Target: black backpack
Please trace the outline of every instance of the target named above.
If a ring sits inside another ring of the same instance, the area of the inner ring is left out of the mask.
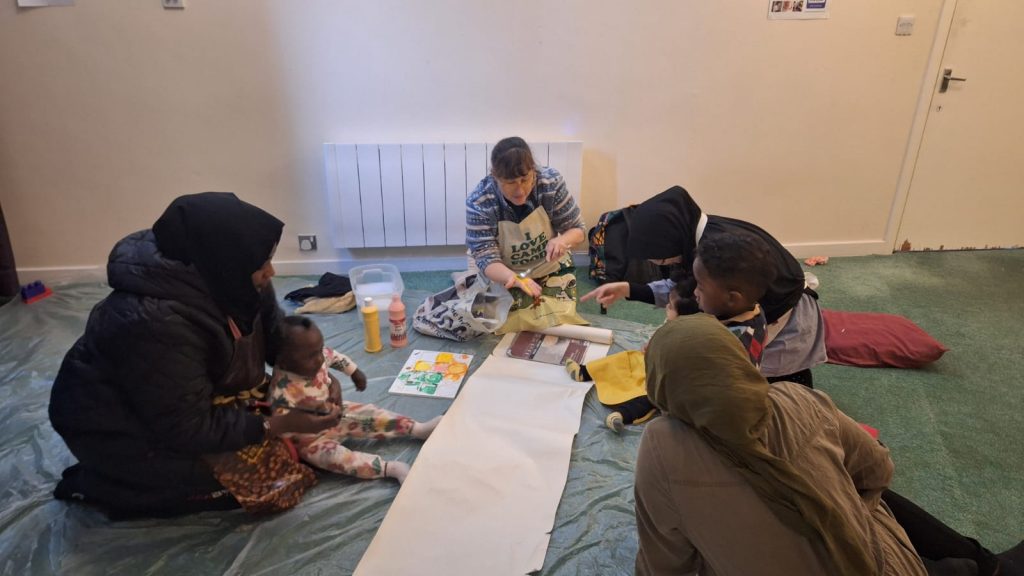
[[[646,260],[632,260],[626,257],[626,248],[628,240],[631,217],[637,206],[631,205],[624,208],[610,211],[601,215],[596,224],[588,232],[590,264],[589,277],[599,284],[618,281],[646,283],[667,278],[677,266],[658,266]]]

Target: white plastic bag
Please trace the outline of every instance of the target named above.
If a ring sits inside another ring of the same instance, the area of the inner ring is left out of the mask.
[[[462,314],[468,324],[477,331],[488,333],[492,333],[505,323],[510,309],[513,303],[513,298],[510,292],[503,286],[483,278],[472,283],[454,304],[455,310]]]
[[[439,293],[429,296],[416,310],[413,317],[413,326],[417,331],[427,335],[459,341],[465,341],[483,334],[493,332],[504,324],[514,299],[507,289],[476,274],[472,274],[457,279],[455,285]]]

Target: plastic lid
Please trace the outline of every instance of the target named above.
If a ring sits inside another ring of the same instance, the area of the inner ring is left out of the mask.
[[[364,297],[363,301],[364,303],[364,305],[371,305],[373,302],[373,298],[371,297]]]

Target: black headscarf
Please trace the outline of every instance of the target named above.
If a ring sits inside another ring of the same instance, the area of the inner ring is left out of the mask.
[[[174,200],[152,227],[157,246],[164,257],[195,266],[221,310],[232,318],[244,335],[250,333],[260,305],[260,296],[252,282],[252,274],[261,268],[269,258],[282,233],[284,223],[261,209],[240,200],[233,193],[217,192],[206,192],[178,197]]]
[[[682,255],[683,270],[690,272],[696,253],[696,232],[702,211],[686,190],[678,186],[673,187],[649,199],[637,206],[630,219],[627,252],[628,257],[634,259],[666,259]],[[804,293],[804,273],[798,261],[769,233],[753,224],[743,221],[709,214],[703,237],[719,234],[732,233],[748,233],[759,237],[767,243],[772,254],[777,274],[761,300],[768,324],[774,323],[784,314],[795,306]]]
[[[673,187],[641,203],[631,215],[627,252],[629,258],[644,260],[651,259],[666,259],[681,255],[687,263],[691,263],[696,245],[696,230],[702,212],[698,204],[694,201],[686,190],[679,186]]]

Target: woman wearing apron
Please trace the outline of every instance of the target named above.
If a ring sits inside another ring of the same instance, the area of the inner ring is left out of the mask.
[[[470,257],[483,275],[509,289],[515,298],[514,310],[528,307],[542,294],[555,296],[555,300],[575,295],[571,247],[584,241],[584,225],[579,208],[565,186],[564,180],[556,169],[536,165],[528,144],[518,136],[502,139],[491,152],[491,173],[481,181],[467,199],[467,241]]]

